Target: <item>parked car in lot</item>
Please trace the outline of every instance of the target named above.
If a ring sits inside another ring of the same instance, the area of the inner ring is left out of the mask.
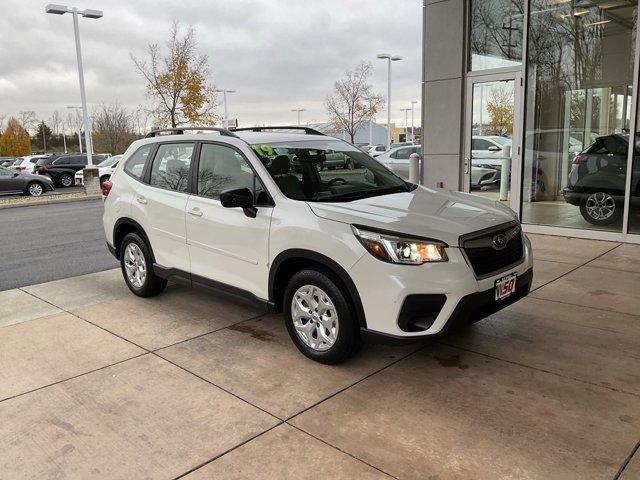
[[[463,193],[427,188],[406,182],[351,144],[307,129],[301,134],[271,131],[209,129],[208,133],[186,134],[190,129],[184,127],[150,134],[130,145],[109,181],[104,182],[104,228],[109,250],[119,259],[125,283],[135,295],[146,297],[162,293],[170,279],[222,290],[283,313],[286,327],[294,344],[306,356],[322,363],[339,363],[355,354],[363,340],[402,342],[442,335],[454,326],[478,320],[528,295],[533,275],[531,246],[512,211],[496,202]],[[316,169],[312,156],[328,150],[345,154],[361,167],[347,176]],[[301,163],[302,173],[292,171],[291,159],[294,154]]]
[[[422,154],[421,146],[409,145],[411,146],[400,146],[391,149],[374,158],[395,173],[403,178],[408,179],[409,175],[409,160],[412,153]]]
[[[387,150],[386,146],[382,145],[375,145],[377,146],[373,146],[368,150],[368,154],[374,158],[382,154]]]
[[[420,146],[411,146],[409,147],[397,147],[382,155],[376,157],[376,160],[404,179],[409,180],[409,170],[410,154],[415,153],[422,156],[422,151]],[[471,187],[475,189],[490,185],[500,181],[500,171],[490,167],[483,167],[472,165],[471,172]]]
[[[58,187],[69,187],[74,185],[74,179],[76,172],[86,167],[88,163],[86,154],[75,154],[73,155],[61,155],[49,159],[45,159],[41,162],[39,161],[36,166],[36,173],[50,177]]]
[[[41,159],[48,158],[50,155],[33,155],[31,156],[17,157],[10,169],[17,172],[34,173],[34,169],[37,162]]]
[[[562,190],[565,201],[579,207],[582,217],[591,224],[601,226],[608,225],[620,220],[623,213],[627,173],[627,160],[629,144],[629,135],[613,134],[595,138],[595,142],[573,158],[567,186]],[[640,202],[640,142],[636,141],[634,148],[634,160],[631,185],[631,198],[635,205]]]
[[[14,164],[15,160],[16,162],[16,157],[0,157],[0,166],[8,168],[9,167]]]
[[[95,166],[99,168],[98,174],[100,181],[100,185],[111,177],[111,175],[117,166],[118,162],[122,155],[117,155],[113,156],[110,156]],[[75,175],[75,185],[83,185],[83,178],[84,180],[83,170],[78,170]]]
[[[50,179],[37,175],[21,172],[17,172],[8,168],[0,166],[0,195],[9,195],[22,194],[34,196],[39,196],[48,191],[53,191],[54,187],[53,183]]]

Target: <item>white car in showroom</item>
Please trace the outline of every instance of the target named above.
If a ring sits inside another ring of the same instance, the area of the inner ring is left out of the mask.
[[[214,288],[282,313],[293,344],[307,357],[326,364],[341,363],[356,353],[362,342],[406,342],[441,336],[455,326],[477,321],[528,295],[533,277],[531,245],[513,212],[493,201],[463,193],[431,189],[406,182],[356,147],[306,127],[256,127],[231,131],[223,129],[183,128],[155,131],[131,144],[103,189],[105,197],[103,222],[108,248],[120,260],[124,281],[135,295],[146,297],[162,293],[168,280]],[[345,153],[360,167],[353,170],[330,170],[318,168],[326,159],[326,151]],[[301,169],[292,169],[293,157]]]
[[[109,180],[111,176],[115,170],[122,155],[114,155],[116,156],[111,156],[103,160],[103,161],[96,165],[98,168],[98,176],[100,180],[101,186],[104,181]],[[79,170],[75,175],[75,185],[79,186],[83,184],[83,170]]]

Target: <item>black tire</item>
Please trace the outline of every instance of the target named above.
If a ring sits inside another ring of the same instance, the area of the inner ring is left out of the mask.
[[[65,188],[73,186],[74,182],[74,177],[67,173],[63,173],[59,178],[58,182],[60,186]]]
[[[159,294],[167,287],[167,280],[159,277],[154,273],[153,267],[152,256],[149,248],[146,243],[138,233],[129,233],[123,239],[119,248],[121,268],[124,279],[130,290],[136,295],[142,297],[151,297]],[[127,273],[126,260],[128,244],[136,244],[143,256],[146,270],[146,277],[141,286],[134,285],[129,278]]]
[[[617,222],[622,218],[623,210],[623,205],[613,199],[613,195],[607,192],[602,191],[600,192],[594,192],[581,200],[580,205],[580,212],[584,219],[593,225],[600,226],[606,226]],[[600,198],[601,204],[605,206],[605,209],[592,208],[596,200]],[[613,206],[613,212],[610,211],[611,206]]]
[[[26,187],[25,191],[25,195],[27,195],[35,197],[42,196],[46,191],[45,185],[40,182],[36,181],[31,181]],[[40,187],[39,189],[36,187]]]
[[[359,326],[351,301],[345,294],[346,289],[336,276],[328,271],[312,268],[298,271],[290,280],[284,293],[283,308],[286,327],[293,342],[302,354],[311,359],[324,364],[336,364],[341,363],[349,359],[358,351],[362,344],[359,331]],[[323,351],[319,351],[307,345],[302,339],[295,328],[292,313],[292,303],[295,293],[302,287],[308,285],[314,286],[323,290],[329,298],[335,308],[338,319],[338,331],[336,339],[331,347]]]

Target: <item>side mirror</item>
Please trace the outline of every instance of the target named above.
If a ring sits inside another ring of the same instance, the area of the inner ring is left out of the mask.
[[[251,190],[247,188],[237,188],[223,191],[220,195],[220,201],[223,207],[230,208],[242,208],[244,212],[248,217],[255,218],[258,210],[254,206],[254,199]]]
[[[493,152],[497,152],[503,150],[500,147],[496,146],[490,146],[488,149],[488,151]]]

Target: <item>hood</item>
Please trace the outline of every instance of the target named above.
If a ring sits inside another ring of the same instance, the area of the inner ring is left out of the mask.
[[[459,237],[465,234],[502,224],[515,220],[515,213],[505,207],[485,198],[464,193],[440,189],[431,189],[420,186],[413,191],[367,198],[350,202],[309,202],[309,206],[315,214],[322,218],[352,224],[377,228],[395,232],[440,240],[452,246],[457,246]]]
[[[44,183],[48,183],[53,184],[52,180],[48,177],[44,175],[40,175],[31,173],[21,173],[20,172],[19,177],[24,179],[27,180],[36,180],[40,181]]]

